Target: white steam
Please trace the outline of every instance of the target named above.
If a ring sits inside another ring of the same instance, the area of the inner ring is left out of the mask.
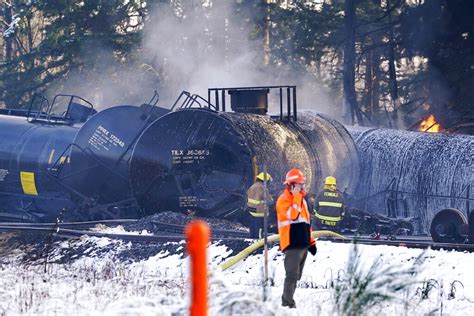
[[[160,94],[159,105],[170,108],[182,90],[207,98],[207,88],[283,85],[297,85],[298,108],[311,109],[337,117],[338,109],[337,100],[330,100],[312,74],[299,72],[284,65],[264,65],[264,39],[249,40],[250,36],[254,30],[249,29],[248,17],[236,14],[234,1],[214,1],[212,5],[183,1],[184,4],[162,4],[155,7],[149,13],[144,26],[142,46],[137,51],[138,60],[126,63],[119,62],[112,51],[102,47],[96,42],[82,48],[88,50],[90,65],[86,63],[83,68],[69,74],[65,83],[57,84],[52,91],[56,93],[68,93],[77,94],[91,101],[98,109],[119,104],[140,104],[148,101],[156,88]],[[280,105],[275,102],[270,104],[270,112],[277,112]]]
[[[167,5],[160,5],[150,16],[150,20],[145,29],[145,34],[143,46],[145,59],[154,61],[155,67],[160,67],[163,85],[162,98],[165,103],[173,102],[177,95],[183,90],[198,94],[206,98],[208,87],[231,87],[281,85],[297,85],[298,104],[300,108],[313,109],[333,115],[336,115],[335,101],[331,101],[316,82],[316,78],[309,74],[298,73],[286,67],[270,66],[263,66],[264,53],[263,38],[253,41],[249,39],[250,31],[247,27],[247,22],[242,17],[235,14],[232,1],[216,1],[212,7],[181,7],[178,15]],[[271,111],[275,112],[278,108],[278,104],[270,104]]]

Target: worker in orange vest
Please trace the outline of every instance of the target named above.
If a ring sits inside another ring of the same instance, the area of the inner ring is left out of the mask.
[[[282,306],[287,306],[290,308],[297,308],[293,298],[297,283],[301,277],[308,251],[314,256],[317,251],[315,239],[311,236],[310,215],[305,197],[306,193],[304,190],[305,178],[301,170],[294,168],[288,172],[284,183],[286,187],[284,191],[277,200],[276,207],[278,222],[278,229],[280,237],[280,249],[285,255],[284,264],[286,274],[282,298]]]

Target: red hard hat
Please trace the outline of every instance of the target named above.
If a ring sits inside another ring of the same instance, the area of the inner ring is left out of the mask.
[[[293,168],[286,174],[286,178],[284,184],[297,183],[304,183],[306,179],[304,175],[301,170],[297,169],[298,168]]]

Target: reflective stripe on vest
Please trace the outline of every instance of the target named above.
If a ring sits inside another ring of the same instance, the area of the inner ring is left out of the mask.
[[[254,217],[264,217],[265,215],[265,213],[261,212],[255,212],[249,211],[249,214]]]
[[[248,199],[248,203],[251,203],[257,205],[264,203],[264,201],[262,200],[257,200],[249,198]]]
[[[305,223],[310,224],[309,220],[306,219],[300,216],[295,220],[279,221],[278,224],[278,228],[284,227],[292,224],[303,223]]]
[[[342,203],[334,202],[326,202],[322,201],[318,203],[320,205],[318,206],[322,206],[335,207],[340,208],[342,207]]]
[[[287,217],[290,218],[291,216],[291,210],[292,208],[296,209],[300,214],[302,210],[302,208],[296,204],[294,204],[290,206],[287,211]]]
[[[315,211],[315,217],[321,220],[332,221],[340,221],[342,219],[341,216],[335,217],[321,215],[319,214]]]
[[[336,226],[337,224],[337,222],[331,221],[321,220],[321,222],[323,225],[332,226]]]

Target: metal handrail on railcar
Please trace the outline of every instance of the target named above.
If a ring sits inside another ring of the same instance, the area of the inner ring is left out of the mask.
[[[171,111],[174,111],[177,107],[178,109],[201,108],[206,108],[213,111],[219,111],[218,107],[203,98],[199,95],[195,94],[192,94],[187,91],[183,90],[178,97],[171,108]],[[180,101],[181,101],[180,105],[178,107],[178,105]],[[184,96],[184,100],[181,100]],[[202,102],[203,104],[200,103]]]
[[[87,108],[89,108],[89,112],[87,113],[87,117],[94,113],[94,106],[88,101],[83,98],[76,95],[58,94],[54,97],[52,102],[50,103],[48,99],[41,94],[35,93],[32,98],[29,105],[28,109],[24,115],[30,122],[34,122],[43,121],[48,123],[65,124],[72,124],[76,121],[75,118],[70,115],[73,104],[78,104]],[[66,109],[63,113],[59,115],[52,112],[56,103],[57,105],[57,100],[62,97],[66,97],[69,98]],[[39,97],[40,101],[38,109],[33,109],[35,102]],[[80,100],[80,103],[73,101]]]
[[[210,104],[212,99],[215,103],[216,110],[226,112],[226,92],[233,91],[262,90],[266,89],[270,90],[274,90],[278,89],[279,97],[279,108],[280,112],[279,117],[280,121],[297,121],[297,108],[296,85],[277,85],[273,86],[256,86],[248,87],[226,88],[208,88],[208,98],[207,102]],[[284,91],[286,92],[286,115],[284,112],[284,104],[283,99],[285,94]]]
[[[197,108],[206,109],[217,112],[221,111],[223,112],[227,112],[226,102],[227,104],[226,95],[226,91],[240,91],[265,90],[263,89],[273,90],[278,89],[279,97],[279,105],[280,113],[278,117],[280,121],[297,122],[297,110],[296,85],[282,85],[280,86],[258,86],[250,87],[228,88],[208,88],[208,96],[207,100],[197,94],[192,94],[187,91],[182,91],[170,109],[173,111],[176,109],[182,109]],[[284,96],[286,93],[286,114],[284,110]]]

